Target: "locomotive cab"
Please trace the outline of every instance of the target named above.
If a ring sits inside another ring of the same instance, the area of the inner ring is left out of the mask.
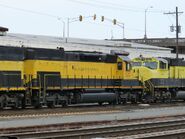
[[[137,71],[138,79],[143,83],[145,90],[145,94],[146,92],[144,99],[148,101],[146,102],[153,102],[159,100],[170,100],[171,96],[166,89],[165,85],[167,80],[168,80],[169,76],[168,61],[162,58],[146,58],[140,57],[132,60],[132,66],[136,73]]]
[[[131,66],[131,59],[128,57],[129,53],[124,51],[121,51],[111,50],[111,54],[116,55],[118,56],[117,65],[117,74],[118,78],[123,79],[133,79],[133,77],[135,80],[135,77],[134,77],[131,69],[132,69]]]
[[[127,56],[119,56],[120,61],[121,61],[122,65],[122,69],[121,70],[123,71],[121,71],[123,75],[123,78],[126,79],[130,79],[128,78],[133,79],[134,78],[132,70],[131,61]],[[118,64],[119,65],[120,62],[119,61]],[[119,71],[119,68],[118,69]]]
[[[132,60],[132,68],[133,66],[135,70],[136,69],[142,67],[142,66],[150,69],[157,70],[168,70],[168,61],[162,58],[136,58]]]
[[[168,61],[162,58],[148,58],[138,57],[140,58],[136,58],[132,60],[132,67],[134,71],[137,75],[140,80],[142,80],[142,82],[155,78],[167,78],[168,76]]]

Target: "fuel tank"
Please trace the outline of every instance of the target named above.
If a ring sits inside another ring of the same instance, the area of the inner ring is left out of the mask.
[[[96,92],[92,93],[94,92],[88,92],[90,93],[85,93],[81,94],[81,97],[80,102],[83,103],[90,103],[105,102],[115,102],[117,97],[118,96],[114,93],[108,92]]]
[[[180,99],[185,100],[185,91],[178,91],[176,94],[176,99]]]

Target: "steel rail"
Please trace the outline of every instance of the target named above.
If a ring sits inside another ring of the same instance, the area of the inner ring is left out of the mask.
[[[87,106],[71,107],[73,106],[66,108],[57,108],[51,109],[45,108],[34,110],[35,109],[17,110],[1,110],[0,113],[0,119],[20,118],[38,117],[53,116],[58,116],[75,115],[99,113],[105,113],[122,112],[130,110],[149,109],[155,109],[156,107],[165,108],[175,107],[184,106],[184,103],[177,103],[173,104],[174,103],[167,105],[166,104],[162,104],[158,105],[154,104],[146,107],[147,106],[125,105],[124,106],[120,105],[115,106],[105,105],[104,107],[95,105],[91,106]],[[97,110],[98,108],[98,112]]]
[[[85,138],[112,136],[125,135],[123,136],[129,135],[133,135],[140,134],[148,132],[149,133],[160,131],[166,131],[176,129],[181,129],[185,128],[185,119],[177,119],[175,120],[162,121],[150,122],[144,122],[132,124],[106,126],[87,128],[75,129],[67,130],[63,130],[55,131],[54,128],[55,127],[51,128],[51,131],[40,132],[24,133],[12,134],[6,135],[2,135],[4,136],[15,137],[19,139],[55,139],[76,138],[87,139]]]
[[[149,133],[141,134],[133,135],[121,137],[116,137],[116,138],[117,139],[170,139],[168,138],[172,139],[170,138],[184,139],[185,135],[185,129],[178,129],[174,130],[162,131]],[[110,139],[115,139],[115,138],[109,138]]]

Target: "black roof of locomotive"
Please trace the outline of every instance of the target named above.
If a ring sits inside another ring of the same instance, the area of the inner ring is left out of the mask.
[[[79,51],[66,51],[65,54],[65,60],[70,61],[75,61],[90,62],[99,62],[112,63],[116,63],[117,61],[117,56],[115,55],[102,53],[100,52],[95,52]]]
[[[91,62],[102,62],[113,63],[117,62],[117,56],[109,54],[98,53],[96,52],[92,52],[74,51],[64,51],[64,49],[62,48],[56,49],[52,49],[34,48],[26,48],[25,52],[25,59],[49,60],[53,60],[70,61],[74,61]]]
[[[32,48],[8,46],[0,46],[0,60],[11,60],[15,61],[32,60],[48,60],[67,61],[73,61],[92,62],[97,62],[116,63],[117,61],[117,56],[112,54],[105,54],[100,52],[74,51],[64,51],[64,49],[62,48],[55,49],[41,48]]]
[[[64,60],[64,50],[63,48],[55,49],[39,48],[25,48],[25,59],[28,60],[28,59],[35,60]]]
[[[0,60],[4,60],[19,61],[23,61],[25,57],[24,53],[24,49],[20,47],[6,46],[0,46]]]
[[[185,62],[183,58],[177,58],[179,59],[175,58],[163,58],[166,59],[168,62],[169,66],[185,66]]]

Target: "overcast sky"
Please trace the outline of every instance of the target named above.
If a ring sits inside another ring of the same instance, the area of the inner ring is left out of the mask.
[[[108,21],[101,22],[101,15],[105,16],[105,18],[110,19],[116,19],[120,22],[124,23],[125,27],[125,38],[144,38],[144,12],[148,7],[147,18],[147,37],[175,37],[175,33],[171,33],[169,27],[171,24],[175,25],[175,15],[165,15],[162,13],[171,11],[174,12],[177,5],[180,11],[185,11],[185,0],[0,0],[0,26],[8,27],[11,33],[35,34],[39,35],[43,35],[62,36],[63,28],[63,24],[61,20],[57,20],[59,16],[64,22],[67,22],[67,18],[72,18],[79,17],[79,15],[86,16],[91,16],[95,14],[97,15],[97,19],[94,22],[93,18],[86,18],[81,22],[77,21],[77,22],[70,23],[70,37],[82,38],[103,39],[109,39],[113,36],[115,38],[122,38],[123,34],[122,28],[118,26],[112,24],[112,22]],[[179,21],[182,28],[182,32],[180,35],[181,37],[185,37],[185,13],[179,15]],[[148,8],[152,6],[153,8]],[[66,33],[67,35],[67,28]]]

